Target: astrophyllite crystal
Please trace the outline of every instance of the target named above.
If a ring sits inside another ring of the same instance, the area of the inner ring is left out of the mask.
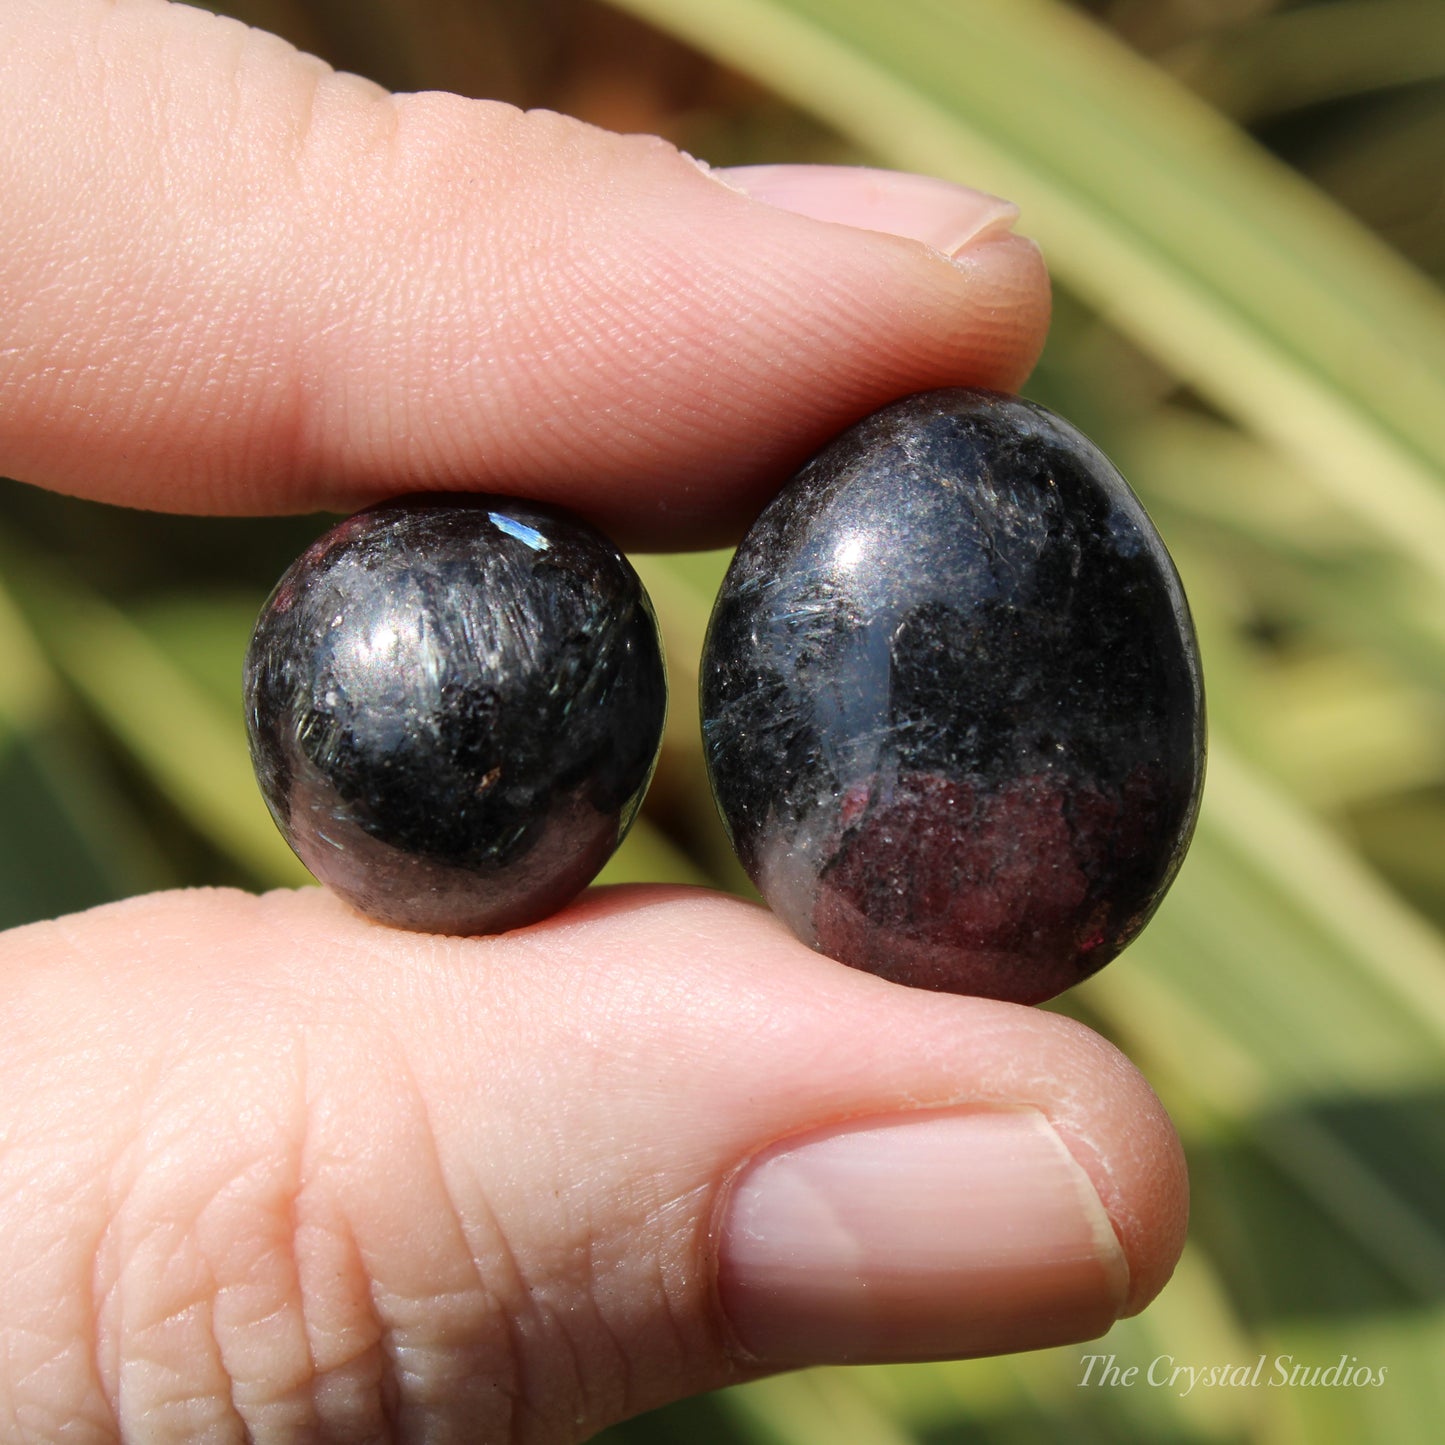
[[[1042,1001],[1096,971],[1138,934],[1176,873],[1194,827],[1204,768],[1202,680],[1188,607],[1171,559],[1142,506],[1107,458],[1074,428],[1035,403],[981,390],[947,390],[911,397],[865,419],[817,454],[764,511],[737,552],[711,618],[702,668],[704,750],[720,809],[742,863],[768,903],[804,942],[834,958],[906,984],[1026,1002]]]
[[[262,792],[281,831],[312,873],[362,912],[381,922],[435,933],[493,933],[536,921],[564,906],[601,869],[634,818],[657,759],[667,702],[658,628],[641,582],[618,550],[589,524],[559,509],[496,495],[406,497],[355,515],[319,539],[284,575],[261,613],[246,662],[245,695],[252,754]]]

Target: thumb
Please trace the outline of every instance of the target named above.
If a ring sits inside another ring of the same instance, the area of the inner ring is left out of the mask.
[[[376,1438],[572,1443],[623,1417],[695,1392],[793,1365],[989,1354],[1091,1338],[1153,1297],[1182,1245],[1186,1188],[1178,1144],[1149,1088],[1109,1046],[1068,1019],[1010,1004],[912,992],[812,955],[760,909],[699,891],[622,888],[594,893],[549,922],[493,939],[430,938],[365,923],[324,894],[162,894],[10,934],[0,944],[0,1007],[11,1022],[0,1066],[0,1419],[75,1423],[155,1441],[203,1438]]]
[[[936,181],[819,168],[763,168],[720,179],[656,138],[615,136],[561,116],[439,94],[393,96],[238,23],[161,0],[13,0],[0,8],[0,299],[8,325],[0,360],[0,473],[73,492],[150,507],[214,513],[343,508],[413,489],[503,490],[579,506],[632,541],[713,542],[756,510],[800,458],[856,417],[904,393],[947,383],[1017,387],[1036,358],[1048,316],[1047,286],[1037,250],[1008,231],[1015,212],[1003,202]]]

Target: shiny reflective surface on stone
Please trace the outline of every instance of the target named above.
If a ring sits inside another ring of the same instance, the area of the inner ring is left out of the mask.
[[[588,524],[558,509],[502,497],[448,495],[399,499],[349,518],[320,539],[286,572],[261,613],[245,665],[246,710],[257,779],[277,824],[308,869],[361,911],[382,922],[446,934],[495,932],[533,922],[564,906],[604,865],[636,814],[658,754],[665,711],[665,680],[656,623],[639,579],[615,547]]]
[[[763,513],[738,550],[712,616],[701,670],[704,747],[720,809],[742,863],[770,905],[807,944],[837,959],[910,985],[1031,1002],[1051,997],[1104,965],[1143,927],[1178,868],[1193,829],[1204,772],[1203,688],[1188,608],[1170,558],[1142,507],[1107,459],[1075,429],[1035,404],[985,391],[951,390],[914,396],[865,419],[813,459]]]

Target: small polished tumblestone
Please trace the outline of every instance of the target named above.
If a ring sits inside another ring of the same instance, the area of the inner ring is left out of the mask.
[[[261,613],[246,660],[245,696],[252,755],[262,792],[282,833],[312,873],[363,913],[385,923],[439,933],[492,933],[527,924],[557,911],[588,884],[615,849],[637,812],[657,758],[667,702],[657,621],[637,575],[615,547],[589,524],[559,509],[494,495],[404,497],[350,517],[313,544],[283,576]]]
[[[1143,928],[1178,869],[1195,824],[1204,768],[1202,680],[1188,607],[1170,557],[1139,502],[1107,459],[1073,427],[1035,403],[982,390],[947,390],[914,396],[867,417],[820,452],[767,507],[738,550],[713,611],[702,664],[703,745],[720,810],[742,863],[767,902],[803,941],[831,957],[909,985],[1028,1002],[1046,1000],[1106,964]]]

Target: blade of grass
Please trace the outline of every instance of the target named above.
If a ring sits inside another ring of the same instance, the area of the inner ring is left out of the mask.
[[[977,0],[898,0],[883,9],[868,0],[613,0],[748,72],[848,134],[890,164],[933,171],[1010,195],[1024,206],[1026,229],[1041,239],[1063,279],[1187,380],[1290,454],[1366,523],[1445,580],[1445,428],[1445,306],[1427,282],[1309,185],[1188,93],[1073,10],[1053,0],[1015,0],[1006,7]]]
[[[1437,1307],[1431,1311],[1338,1322],[1293,1319],[1273,1329],[1266,1344],[1270,1357],[1288,1356],[1290,1361],[1329,1366],[1345,1355],[1370,1371],[1386,1371],[1380,1383],[1342,1388],[1283,1388],[1267,1390],[1260,1419],[1260,1438],[1287,1445],[1317,1445],[1321,1442],[1388,1442],[1392,1445],[1437,1445],[1441,1420],[1445,1420],[1445,1373],[1439,1366],[1445,1355],[1445,1312]]]
[[[21,733],[43,724],[60,705],[62,687],[23,615],[5,587],[0,583],[0,670],[6,682],[0,690],[0,730]]]
[[[1262,16],[1247,24],[1231,27],[1202,57],[1179,56],[1179,66],[1192,89],[1227,113],[1257,118],[1377,89],[1433,80],[1445,76],[1445,13],[1436,0],[1334,0]]]
[[[1254,438],[1166,407],[1146,424],[1133,427],[1118,452],[1127,474],[1140,479],[1152,514],[1165,532],[1181,537],[1179,561],[1191,553],[1204,553],[1231,569],[1240,582],[1277,595],[1282,603],[1330,634],[1387,658],[1421,687],[1445,690],[1445,592],[1389,549],[1367,546],[1347,515],[1308,487],[1309,483]]]
[[[0,759],[22,769],[33,806],[7,795],[3,819],[4,844],[15,860],[8,883],[25,896],[14,897],[5,915],[10,922],[29,921],[50,911],[74,909],[171,884],[175,881],[144,822],[103,771],[79,731],[68,694],[8,589],[0,583],[0,674],[7,684],[0,691]]]
[[[1091,1009],[1118,1031],[1195,1134],[1212,1135],[1269,1116],[1254,1142],[1405,1296],[1424,1301],[1445,1293],[1445,1233],[1307,1102],[1360,1097],[1388,1101],[1396,1091],[1439,1090],[1445,1070],[1445,945],[1325,830],[1268,785],[1226,746],[1215,743],[1206,808],[1192,854],[1172,894],[1139,944],[1082,990]],[[1401,1119],[1392,1157],[1415,1159],[1417,1169],[1445,1171],[1440,1141]]]
[[[1405,683],[1373,658],[1355,652],[1335,651],[1298,658],[1263,671],[1254,705],[1257,739],[1265,744],[1271,764],[1270,773],[1306,803],[1320,810],[1334,810],[1379,796],[1387,796],[1439,782],[1445,773],[1445,699]]]
[[[1433,1040],[1437,1062],[1445,1058],[1445,940],[1394,895],[1346,847],[1217,741],[1211,748],[1209,826],[1245,860],[1359,961],[1361,982],[1372,992],[1389,999],[1406,1019]]]
[[[728,554],[718,552],[681,555],[647,555],[632,558],[655,605],[664,640],[669,680],[669,707],[663,752],[649,807],[662,807],[668,814],[678,836],[712,885],[745,896],[755,896],[730,844],[714,804],[701,748],[699,705],[699,665],[706,626]]]
[[[32,561],[22,572],[31,620],[59,671],[193,827],[267,886],[292,886],[313,881],[281,839],[259,795],[251,769],[243,722],[238,712],[232,717],[133,621],[70,575],[63,578]]]

